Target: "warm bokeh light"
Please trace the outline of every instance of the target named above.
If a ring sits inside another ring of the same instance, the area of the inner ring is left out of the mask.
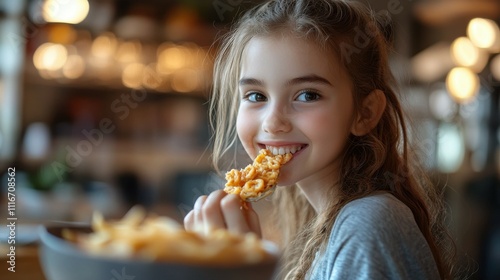
[[[500,55],[497,55],[491,60],[490,65],[490,70],[494,78],[498,81],[500,81]]]
[[[141,58],[141,54],[142,46],[140,42],[138,41],[131,41],[129,42],[124,42],[120,43],[117,50],[115,55],[115,59],[121,63],[128,64],[128,63],[139,62]]]
[[[60,44],[44,43],[38,47],[34,54],[33,58],[33,62],[35,66],[39,71],[43,69],[53,71],[58,70],[63,67],[67,60],[68,53],[66,47]]]
[[[157,67],[156,63],[151,63],[144,68],[143,75],[142,83],[145,87],[153,89],[158,89],[161,87],[163,80],[161,76],[157,71],[156,72]]]
[[[448,75],[446,79],[446,85],[448,90],[453,98],[458,102],[462,103],[470,101],[471,99],[475,97],[479,89],[479,77],[473,72],[469,69],[464,67],[456,67],[451,70]]]
[[[128,65],[127,65],[123,71],[122,78],[122,82],[126,87],[133,88],[140,88],[142,84],[142,81],[145,67],[143,64],[139,63],[133,63]]]
[[[76,79],[82,76],[85,70],[85,63],[82,57],[78,55],[69,55],[66,63],[63,67],[62,69],[64,77],[68,78],[69,79]]]
[[[200,48],[199,47],[194,55],[194,60],[198,68],[206,68],[210,63],[210,58],[209,58],[207,53],[204,49]]]
[[[483,50],[478,48],[473,44],[469,38],[465,37],[460,37],[455,39],[451,46],[451,53],[453,61],[455,62],[457,66],[470,67],[474,72],[478,73],[482,71],[486,65],[488,60],[488,54]]]
[[[137,40],[124,40],[120,39],[110,32],[104,32],[93,39],[90,34],[77,34],[81,37],[69,44],[57,44],[53,42],[49,42],[42,45],[34,52],[33,61],[41,77],[45,79],[57,79],[61,82],[78,79],[85,75],[88,78],[96,78],[107,83],[114,83],[121,80],[121,85],[131,88],[146,88],[161,92],[167,92],[172,91],[184,93],[200,92],[204,86],[204,82],[210,74],[211,67],[207,61],[207,51],[193,43],[178,44],[171,42],[164,43],[159,46],[153,46],[148,43],[144,44]]]
[[[179,46],[170,46],[172,47],[167,47],[159,51],[158,58],[158,65],[157,65],[159,73],[168,74],[174,71],[181,69],[186,66],[189,55],[189,53],[186,48]]]
[[[467,34],[473,44],[480,48],[490,49],[496,45],[499,38],[499,29],[497,24],[492,20],[481,18],[473,18],[469,23],[467,29]]]
[[[435,44],[423,50],[411,58],[411,72],[413,77],[417,80],[422,82],[431,83],[443,78],[449,70],[453,68],[455,65],[450,54],[451,51],[449,43],[443,41]]]
[[[55,43],[63,44],[67,45],[72,44],[75,40],[77,36],[77,32],[75,30],[71,25],[67,24],[53,24],[48,27],[47,37],[48,35],[48,41]]]
[[[91,49],[91,53],[96,57],[101,58],[109,58],[113,56],[115,52],[117,44],[117,40],[113,33],[106,33],[99,36],[93,41]]]
[[[63,77],[62,71],[56,70],[51,70],[43,69],[38,71],[41,77],[45,79],[50,80],[54,79],[55,80],[59,79]]]
[[[77,24],[81,22],[85,19],[88,14],[90,8],[88,0],[73,0],[69,1],[51,0],[46,0],[43,5],[42,11],[43,17],[46,22],[56,22],[72,24]]]
[[[200,80],[197,72],[191,69],[184,69],[176,72],[172,75],[171,85],[173,90],[184,93],[186,92],[190,92],[194,91],[198,88],[200,84]]]

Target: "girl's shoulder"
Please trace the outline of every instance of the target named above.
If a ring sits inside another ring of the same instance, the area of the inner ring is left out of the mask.
[[[334,223],[329,239],[313,269],[311,279],[438,279],[439,275],[432,253],[414,218],[410,209],[393,195],[385,192],[380,192],[369,196],[354,200],[346,205],[339,213]]]
[[[359,232],[368,231],[372,233],[376,233],[377,229],[381,232],[385,233],[390,232],[397,232],[406,231],[406,229],[413,229],[417,226],[410,208],[391,194],[386,192],[377,192],[372,195],[357,199],[350,202],[343,207],[339,213],[333,228],[334,230],[347,231],[355,230]]]
[[[344,215],[349,215],[354,213],[363,213],[369,215],[376,215],[381,211],[387,214],[386,212],[391,212],[400,213],[401,210],[406,214],[411,214],[411,210],[402,202],[390,193],[382,191],[379,191],[365,197],[359,198],[348,203],[343,207],[339,213],[339,216]]]

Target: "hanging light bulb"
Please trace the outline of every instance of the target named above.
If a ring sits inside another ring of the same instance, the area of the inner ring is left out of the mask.
[[[452,58],[456,65],[471,68],[474,72],[478,73],[482,71],[486,65],[488,61],[488,55],[485,50],[479,49],[473,44],[469,38],[465,37],[460,37],[455,39],[451,46],[451,52]]]
[[[43,17],[46,22],[56,22],[72,24],[77,24],[81,22],[85,19],[88,14],[89,10],[89,2],[86,0],[74,0],[70,1],[50,0],[45,0],[43,7],[42,13]]]
[[[44,43],[37,48],[33,56],[33,62],[35,66],[38,70],[46,69],[47,70],[54,71],[58,70],[63,67],[67,60],[68,54],[67,49],[64,45],[58,44],[48,43]]]
[[[473,18],[469,23],[467,27],[467,34],[473,44],[480,48],[489,49],[496,47],[498,47],[500,39],[499,36],[500,33],[498,25],[492,20],[481,18]]]
[[[141,87],[145,65],[141,63],[132,63],[128,65],[127,65],[123,71],[122,76],[122,82],[126,87],[133,88],[139,88]]]
[[[448,90],[451,95],[457,102],[461,103],[465,103],[469,101],[475,97],[479,89],[479,78],[476,73],[467,68],[463,67],[454,67],[449,73],[446,79],[446,86]]]

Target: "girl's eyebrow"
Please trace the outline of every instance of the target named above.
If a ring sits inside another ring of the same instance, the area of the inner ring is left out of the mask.
[[[242,86],[248,85],[261,86],[265,83],[264,82],[260,80],[252,78],[241,78],[239,81],[239,85]]]
[[[287,86],[300,84],[303,83],[318,83],[332,86],[332,85],[327,79],[317,75],[313,74],[309,75],[295,78],[291,80],[286,83]]]
[[[317,83],[324,84],[332,86],[332,84],[326,79],[320,76],[313,74],[309,75],[294,78],[288,81],[287,81],[286,85],[288,86],[295,85],[303,83]],[[246,78],[244,77],[239,80],[239,85],[241,86],[250,85],[259,86],[263,86],[264,82],[260,80],[253,78]]]

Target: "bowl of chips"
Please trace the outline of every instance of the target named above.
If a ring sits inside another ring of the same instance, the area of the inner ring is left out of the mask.
[[[120,221],[105,221],[100,214],[94,214],[92,225],[62,225],[42,226],[39,231],[41,244],[39,256],[43,271],[48,280],[102,280],[164,279],[173,280],[198,280],[202,279],[239,280],[272,279],[276,271],[279,255],[277,247],[271,242],[261,240],[252,234],[236,235],[224,230],[217,230],[209,234],[201,234],[186,231],[176,222],[166,217],[155,216],[145,217],[144,210],[131,209]]]

